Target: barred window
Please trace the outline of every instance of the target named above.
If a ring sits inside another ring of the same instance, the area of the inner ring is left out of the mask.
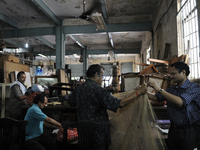
[[[145,63],[150,64],[150,61],[149,61],[151,49],[150,44],[149,46],[146,53],[146,56],[147,60],[146,58],[147,62]]]
[[[188,55],[189,59],[188,63],[190,68],[190,72],[191,72],[189,76],[190,79],[195,79],[200,78],[200,69],[198,69],[200,64],[199,57],[200,57],[199,48],[199,33],[198,22],[197,7],[196,0],[181,0],[179,4],[179,11],[177,14],[178,40],[178,55]]]

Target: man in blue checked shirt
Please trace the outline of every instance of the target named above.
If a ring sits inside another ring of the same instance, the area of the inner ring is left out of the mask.
[[[182,62],[176,62],[171,65],[170,73],[172,80],[176,84],[165,91],[158,86],[157,86],[155,82],[149,82],[147,85],[155,89],[158,93],[153,95],[152,93],[147,93],[149,99],[161,102],[162,101],[167,101],[167,111],[171,124],[169,131],[168,138],[168,146],[170,150],[193,150],[197,148],[199,149],[200,133],[200,124],[199,126],[200,118],[200,85],[196,83],[190,82],[187,77],[190,73],[188,65]]]

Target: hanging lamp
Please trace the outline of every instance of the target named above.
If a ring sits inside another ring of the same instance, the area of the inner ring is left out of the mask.
[[[29,47],[28,36],[28,27],[27,29],[28,21],[28,4],[29,0],[27,0],[27,16],[26,29],[26,39],[25,48],[28,48]]]

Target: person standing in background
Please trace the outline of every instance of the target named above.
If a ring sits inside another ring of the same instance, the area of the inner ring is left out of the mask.
[[[26,105],[26,100],[27,96],[24,94],[28,91],[27,90],[24,84],[26,80],[26,75],[24,71],[20,71],[17,75],[17,81],[14,81],[11,85],[10,87],[11,91],[9,105],[9,117],[11,117],[11,118],[19,120],[22,119],[20,115],[20,110],[22,106],[26,106],[27,104]]]

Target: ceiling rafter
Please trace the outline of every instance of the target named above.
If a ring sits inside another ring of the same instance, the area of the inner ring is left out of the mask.
[[[152,23],[150,22],[146,22],[148,23],[132,23],[114,24],[106,24],[107,28],[104,31],[96,30],[96,26],[90,25],[69,26],[64,26],[63,29],[64,34],[89,34],[96,33],[115,32],[122,32],[141,31],[152,31]],[[28,37],[37,36],[51,35],[55,35],[56,33],[56,28],[54,27],[44,27],[40,28],[29,28],[28,31]],[[4,33],[4,37],[7,38],[11,38],[26,37],[26,29],[17,29],[13,30],[5,30]]]
[[[39,7],[39,9],[40,9],[50,18],[58,25],[60,24],[60,20],[48,6],[41,0],[32,0],[32,1],[35,5]]]
[[[34,38],[40,41],[49,47],[53,49],[56,49],[56,46],[50,42],[43,38],[38,36],[35,36]]]
[[[79,38],[75,35],[70,35],[70,36],[78,45],[84,49],[85,49],[86,46],[85,46]]]
[[[18,23],[12,20],[6,16],[0,13],[0,20],[1,20],[6,23],[10,25],[15,28],[18,28]]]
[[[104,54],[108,54],[108,53],[110,50],[114,52],[114,54],[140,54],[140,48],[135,48],[131,49],[103,49],[105,50],[99,49],[91,50],[87,50],[87,55],[91,55]],[[79,55],[81,55],[81,51],[76,52],[78,51],[76,50],[66,50],[65,53],[65,55],[73,55],[75,53]],[[52,53],[51,51],[51,55],[55,55],[56,54],[54,50]],[[34,52],[33,51],[34,55],[37,55],[38,51]],[[45,52],[45,55],[48,55],[49,53],[50,52]],[[42,51],[41,53],[43,53]]]

